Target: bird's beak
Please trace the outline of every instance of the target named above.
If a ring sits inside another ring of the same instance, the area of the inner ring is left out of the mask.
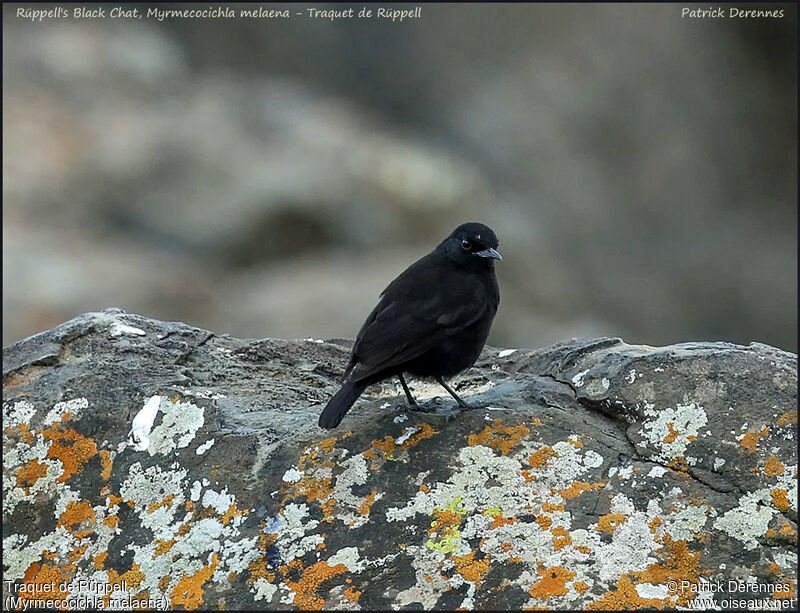
[[[502,255],[493,248],[488,248],[481,251],[475,252],[475,255],[486,258],[491,258],[496,259],[502,261]]]

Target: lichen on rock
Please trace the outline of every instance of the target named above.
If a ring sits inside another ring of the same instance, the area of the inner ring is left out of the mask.
[[[661,348],[628,345],[616,339],[574,340],[539,350],[486,348],[476,366],[454,379],[458,392],[490,407],[449,417],[403,412],[403,393],[390,382],[369,388],[333,436],[316,428],[316,418],[347,358],[347,343],[310,340],[236,340],[180,324],[152,320],[115,310],[81,317],[4,350],[4,578],[14,582],[91,581],[115,585],[102,607],[124,597],[137,602],[150,598],[171,607],[260,609],[539,608],[686,608],[726,594],[671,589],[672,582],[735,581],[787,585],[768,597],[787,603],[796,584],[797,477],[796,356],[760,344],[692,343]],[[42,343],[63,347],[54,363],[33,363]],[[135,417],[148,409],[137,442],[128,439]],[[764,595],[749,591],[735,597],[753,600]]]

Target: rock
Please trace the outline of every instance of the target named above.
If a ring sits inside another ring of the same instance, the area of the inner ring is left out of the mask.
[[[402,391],[391,381],[370,388],[335,432],[321,432],[315,422],[345,363],[350,343],[342,340],[239,340],[176,322],[164,322],[112,309],[85,315],[4,349],[3,565],[5,598],[80,598],[83,607],[139,601],[179,608],[277,609],[508,608],[545,607],[558,609],[710,606],[710,599],[769,600],[796,597],[797,356],[761,344],[689,343],[659,348],[624,344],[620,339],[570,340],[542,350],[486,348],[477,365],[455,380],[457,391],[487,406],[452,417],[404,412]],[[433,407],[451,403],[435,385],[416,381],[413,390]],[[35,582],[41,591],[19,591]],[[698,593],[700,579],[711,582]],[[55,594],[43,590],[55,581]]]

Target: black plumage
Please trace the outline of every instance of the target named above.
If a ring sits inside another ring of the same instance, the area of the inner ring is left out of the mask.
[[[473,222],[460,225],[430,253],[418,260],[392,281],[382,293],[379,301],[364,323],[353,346],[350,361],[342,377],[342,387],[331,399],[319,417],[320,428],[334,429],[367,386],[393,376],[398,376],[412,408],[421,410],[408,388],[403,375],[407,373],[422,377],[432,377],[450,393],[462,408],[470,408],[445,382],[445,378],[452,377],[475,363],[485,343],[499,303],[499,289],[494,269],[495,260],[502,259],[496,248],[499,243],[494,232],[486,225]]]

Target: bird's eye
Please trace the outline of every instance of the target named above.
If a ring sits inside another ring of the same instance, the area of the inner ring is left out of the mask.
[[[466,240],[462,240],[461,245],[462,249],[466,250],[470,250],[472,247],[472,243],[469,241],[465,239]]]

